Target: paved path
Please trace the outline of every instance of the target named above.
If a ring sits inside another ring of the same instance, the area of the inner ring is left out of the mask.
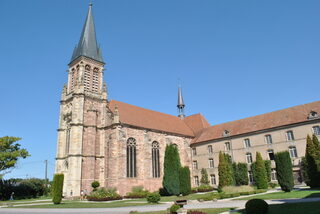
[[[13,213],[17,214],[21,213],[25,214],[29,214],[33,213],[38,214],[50,214],[73,213],[108,214],[128,214],[130,211],[149,212],[164,210],[172,205],[168,203],[166,204],[153,205],[141,206],[125,207],[113,208],[77,208],[53,209],[31,208],[0,208],[0,214],[13,214]],[[210,202],[192,203],[185,206],[185,208],[189,209],[210,208],[220,208],[231,207],[244,208],[246,201],[244,200],[235,200],[225,199],[214,202]],[[268,204],[294,203],[312,202],[316,201],[320,201],[320,198],[305,198],[303,199],[286,199],[266,200]]]

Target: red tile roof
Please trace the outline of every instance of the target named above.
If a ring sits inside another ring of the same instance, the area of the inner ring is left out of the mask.
[[[317,112],[320,116],[320,101],[314,102],[285,109],[264,114],[243,119],[225,123],[216,125],[210,127],[205,129],[202,133],[195,138],[192,143],[198,143],[218,139],[223,137],[224,130],[228,130],[230,132],[230,136],[238,135],[252,132],[257,131],[264,130],[276,127],[279,127],[291,124],[307,121],[310,112],[313,111]]]
[[[202,114],[198,113],[200,114],[195,114],[184,118],[184,122],[191,128],[195,135],[197,135],[201,133],[204,129],[210,127],[210,125],[207,121]]]
[[[110,110],[114,112],[115,106],[118,107],[120,122],[124,124],[130,125],[138,127],[161,131],[171,133],[188,136],[193,137],[195,136],[192,130],[185,124],[183,120],[176,116],[171,115],[158,112],[150,110],[136,106],[125,103],[119,101],[111,100],[109,104]]]

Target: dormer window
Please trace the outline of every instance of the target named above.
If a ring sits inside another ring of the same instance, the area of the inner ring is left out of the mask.
[[[309,119],[314,119],[319,117],[317,112],[313,111],[310,111],[308,118]]]
[[[228,130],[224,130],[223,133],[224,138],[225,137],[230,136],[230,132]]]

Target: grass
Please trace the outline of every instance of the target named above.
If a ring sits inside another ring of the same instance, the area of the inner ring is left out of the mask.
[[[197,199],[212,195],[213,192],[209,192],[207,193],[200,194],[198,193],[199,194],[194,193],[196,194],[192,194],[185,196],[162,196],[161,198],[161,202],[168,202],[178,200],[184,199],[187,200],[197,200]]]
[[[194,211],[196,211],[194,210],[199,211],[206,212],[208,214],[217,214],[223,212],[230,211],[228,210],[233,210],[233,208],[210,208],[206,209],[189,209]],[[165,211],[161,211],[145,212],[136,212],[133,214],[164,214],[168,213],[164,210]]]
[[[239,200],[248,200],[257,198],[262,199],[271,199],[269,200],[276,199],[281,199],[300,198],[309,198],[320,197],[320,190],[313,190],[307,189],[305,190],[296,190],[289,192],[278,192],[261,195],[258,195],[247,197],[236,199]]]
[[[269,205],[269,209],[268,214],[277,214],[281,213],[286,214],[302,214],[300,213],[307,214],[319,214],[320,212],[320,202],[306,202],[304,203],[291,203],[277,204]],[[245,214],[245,210],[242,210],[238,212],[234,212],[233,214]]]

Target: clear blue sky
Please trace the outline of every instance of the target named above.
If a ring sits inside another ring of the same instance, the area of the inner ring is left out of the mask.
[[[93,10],[98,40],[102,48],[106,65],[105,80],[108,84],[109,98],[170,114],[176,115],[177,89],[178,81],[180,77],[188,115],[201,112],[211,124],[226,122],[301,104],[319,100],[320,36],[320,0],[313,0],[271,0],[267,1],[247,0],[134,0],[94,0]],[[19,162],[18,167],[5,177],[44,177],[44,160],[49,159],[49,176],[53,174],[59,111],[59,101],[62,88],[67,79],[66,70],[74,47],[78,41],[87,12],[89,1],[67,0],[44,1],[4,0],[0,2],[0,47],[1,74],[0,95],[1,99],[0,112],[0,136],[19,136],[23,147],[28,149],[32,156]]]

